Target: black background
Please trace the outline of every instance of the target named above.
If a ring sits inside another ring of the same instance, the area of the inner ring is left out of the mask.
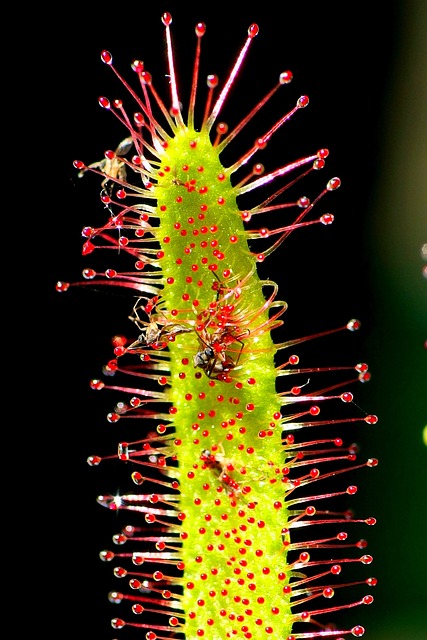
[[[291,68],[295,81],[281,90],[269,123],[293,106],[300,94],[308,94],[311,104],[282,128],[261,160],[272,169],[285,162],[327,146],[331,155],[318,185],[337,174],[342,179],[342,189],[326,198],[323,210],[336,214],[332,227],[314,227],[294,234],[277,255],[273,255],[263,272],[280,282],[281,294],[290,305],[286,314],[286,338],[308,334],[343,324],[351,317],[361,318],[363,331],[315,355],[328,361],[342,358],[342,349],[348,350],[345,360],[374,362],[374,376],[369,391],[360,390],[359,403],[367,413],[380,413],[379,434],[371,442],[369,432],[360,436],[366,454],[381,458],[382,449],[389,466],[371,473],[357,508],[368,515],[384,515],[374,532],[368,531],[376,561],[372,573],[380,577],[376,603],[355,617],[367,626],[369,640],[403,638],[408,620],[422,610],[421,572],[414,562],[418,543],[409,536],[403,538],[408,546],[397,550],[400,535],[406,519],[417,519],[418,511],[408,494],[399,493],[387,506],[388,493],[405,483],[415,458],[406,454],[407,471],[399,471],[400,448],[390,448],[399,439],[401,424],[393,423],[393,409],[388,405],[393,392],[385,383],[381,361],[390,362],[391,354],[379,350],[378,337],[382,332],[372,276],[377,259],[372,215],[379,202],[378,190],[384,166],[385,127],[410,3],[263,2],[251,6],[167,2],[150,4],[67,5],[59,17],[37,12],[38,28],[30,37],[32,64],[28,65],[34,80],[30,103],[34,105],[30,122],[32,159],[30,200],[36,205],[27,222],[34,231],[35,246],[29,299],[24,303],[24,317],[30,316],[36,325],[40,365],[32,366],[32,389],[36,389],[29,426],[34,469],[31,485],[37,488],[30,528],[49,589],[40,600],[40,614],[49,619],[44,636],[115,638],[108,621],[116,614],[105,593],[117,587],[98,558],[98,551],[111,545],[111,515],[95,503],[96,494],[115,490],[102,475],[86,466],[87,455],[107,450],[117,435],[104,419],[111,407],[106,399],[93,398],[87,382],[98,375],[110,351],[110,336],[125,330],[127,307],[121,299],[81,290],[59,295],[53,289],[57,280],[76,280],[86,263],[81,258],[81,228],[99,218],[98,186],[95,180],[78,179],[72,161],[78,158],[88,163],[101,159],[105,149],[113,148],[125,134],[112,116],[97,105],[99,95],[125,98],[126,92],[100,60],[101,49],[109,49],[117,67],[129,79],[133,78],[129,63],[137,57],[151,70],[158,90],[167,98],[167,74],[161,13],[171,11],[179,85],[186,104],[195,45],[194,26],[199,20],[207,24],[202,46],[203,74],[217,73],[223,81],[245,39],[248,26],[255,21],[261,32],[253,42],[239,88],[232,93],[223,113],[225,121],[239,120],[276,80],[279,72]],[[419,421],[420,409],[414,410],[415,429],[423,426]],[[409,514],[398,496],[404,495],[409,500]],[[387,612],[393,610],[397,620],[391,624]],[[392,337],[383,349],[393,350]],[[380,413],[381,406],[387,413],[385,422]],[[391,584],[405,582],[401,589]]]

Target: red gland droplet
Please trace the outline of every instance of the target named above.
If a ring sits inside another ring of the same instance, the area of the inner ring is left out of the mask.
[[[99,554],[100,560],[108,562],[114,559],[114,554],[112,551],[106,550],[102,550]]]
[[[366,584],[368,584],[370,586],[376,586],[378,581],[377,580],[375,577],[371,577],[366,580]]]
[[[59,281],[56,284],[55,288],[57,292],[64,292],[68,290],[70,285],[70,283]]]
[[[165,12],[162,16],[162,21],[165,26],[170,26],[170,25],[172,22],[172,17],[170,13],[169,12]]]
[[[369,458],[371,459],[368,459],[367,463],[366,463],[368,467],[376,467],[378,464],[378,459],[374,458]]]
[[[340,178],[336,177],[329,179],[329,181],[326,187],[328,191],[334,190],[338,189],[341,185],[341,181]]]
[[[320,219],[320,222],[325,225],[329,225],[333,223],[334,219],[334,218],[333,214],[327,213],[328,214],[323,214]]]
[[[347,324],[346,326],[348,330],[352,331],[356,331],[360,329],[361,325],[361,323],[359,320],[355,319],[351,319]]]
[[[259,31],[259,26],[255,23],[251,25],[250,26],[248,29],[248,36],[251,38],[253,38],[258,35]]]
[[[87,241],[88,242],[85,242],[82,248],[82,256],[83,254],[85,256],[90,254],[94,251],[95,247],[91,242]]]
[[[280,84],[288,84],[292,81],[293,77],[293,76],[292,72],[288,70],[289,71],[282,72],[279,77],[279,80]]]
[[[102,97],[99,97],[98,101],[101,107],[102,107],[106,109],[110,109],[111,105],[110,106],[110,102],[106,97],[100,96]]]
[[[198,37],[202,37],[205,33],[206,31],[206,27],[205,23],[201,22],[199,22],[196,26],[195,28],[195,32],[197,36]]]
[[[319,150],[318,150],[317,154],[318,158],[323,159],[325,159],[329,154],[329,150],[324,148],[323,148]]]
[[[113,618],[111,621],[111,626],[115,629],[122,629],[125,625],[126,624],[124,620],[119,618]]]
[[[104,49],[101,53],[101,60],[106,64],[112,65],[113,59],[112,55],[109,51],[105,50]]]

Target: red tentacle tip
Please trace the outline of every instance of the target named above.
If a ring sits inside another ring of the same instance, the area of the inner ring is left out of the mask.
[[[165,12],[162,16],[162,21],[164,25],[168,27],[172,22],[172,17],[170,13],[169,12]]]
[[[202,37],[206,32],[206,27],[205,23],[201,22],[200,22],[196,25],[195,30],[195,32],[197,36],[198,37]]]
[[[113,59],[112,55],[109,51],[105,50],[104,49],[101,53],[101,60],[106,64],[111,65],[113,61]]]
[[[251,25],[250,26],[248,29],[248,36],[251,38],[253,38],[258,35],[259,31],[259,26],[255,23]]]
[[[64,292],[68,290],[70,285],[70,283],[59,281],[58,281],[55,286],[56,291],[59,292]]]

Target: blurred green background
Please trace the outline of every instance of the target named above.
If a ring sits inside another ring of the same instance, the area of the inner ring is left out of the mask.
[[[427,422],[427,301],[426,256],[422,249],[427,241],[427,3],[421,0],[404,3],[397,53],[389,82],[387,103],[379,128],[381,139],[378,175],[365,224],[365,230],[369,255],[373,323],[367,348],[373,368],[377,372],[369,392],[380,418],[379,428],[368,435],[379,453],[380,463],[377,480],[370,489],[370,503],[374,505],[380,526],[369,537],[378,554],[377,572],[380,580],[376,608],[367,612],[369,636],[373,640],[421,640],[427,638],[427,449],[423,441],[423,430]]]

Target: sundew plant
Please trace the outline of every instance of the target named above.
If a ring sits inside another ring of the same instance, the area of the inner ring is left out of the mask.
[[[57,282],[58,292],[81,287],[121,293],[117,300],[129,325],[127,335],[115,334],[100,377],[89,381],[92,389],[112,397],[107,420],[118,433],[116,450],[88,452],[87,462],[96,474],[99,465],[108,470],[111,487],[96,499],[99,505],[126,519],[105,548],[100,547],[100,559],[112,566],[111,585],[105,588],[112,606],[111,624],[118,637],[186,640],[343,638],[364,635],[359,605],[370,605],[376,580],[366,572],[373,559],[366,551],[367,541],[354,535],[358,528],[375,524],[372,515],[355,516],[349,504],[358,487],[352,483],[357,470],[376,467],[377,459],[361,459],[352,435],[355,426],[376,424],[377,417],[362,410],[355,402],[352,386],[370,379],[367,363],[323,366],[300,361],[299,346],[333,340],[336,333],[352,334],[360,328],[360,320],[352,318],[330,329],[306,336],[287,336],[285,317],[286,305],[274,280],[261,274],[270,256],[284,250],[288,236],[312,225],[331,225],[335,217],[324,208],[340,185],[340,178],[326,175],[321,189],[311,199],[303,193],[315,173],[327,173],[328,150],[323,148],[267,171],[257,157],[310,102],[306,95],[291,98],[278,121],[269,122],[266,105],[291,91],[292,71],[283,71],[266,94],[253,100],[247,95],[248,113],[237,123],[225,123],[220,117],[245,69],[244,63],[259,31],[256,24],[249,25],[224,81],[212,74],[203,83],[199,72],[206,24],[195,24],[194,62],[189,71],[189,96],[180,95],[170,13],[162,14],[168,67],[159,81],[150,74],[149,63],[132,60],[130,81],[116,68],[110,51],[101,51],[101,61],[110,68],[125,96],[119,99],[99,98],[99,104],[123,124],[123,135],[99,162],[73,161],[78,177],[99,181],[102,222],[83,228],[83,254],[88,261],[101,254],[106,260],[101,270],[88,263],[79,282]],[[126,469],[127,488],[113,486],[118,467]],[[245,137],[260,111],[258,138]],[[341,612],[356,608],[355,620],[343,625]],[[235,139],[240,145],[232,161]],[[264,220],[276,221],[268,229]]]

